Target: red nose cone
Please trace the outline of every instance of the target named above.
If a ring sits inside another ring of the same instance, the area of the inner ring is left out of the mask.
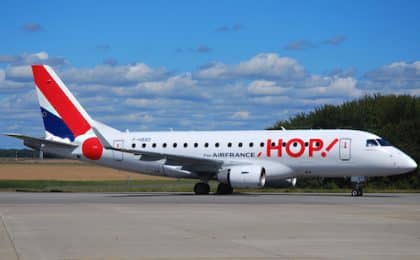
[[[82,148],[83,155],[87,158],[91,160],[98,160],[101,158],[103,151],[103,147],[101,143],[98,138],[94,137],[93,137],[84,141]]]

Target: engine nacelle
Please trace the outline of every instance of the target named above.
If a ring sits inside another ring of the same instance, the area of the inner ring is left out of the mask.
[[[247,165],[245,166],[233,166],[222,170],[218,173],[217,178],[219,182],[229,184],[233,188],[261,188],[265,186],[266,180],[266,175],[265,170],[263,167],[256,165]]]

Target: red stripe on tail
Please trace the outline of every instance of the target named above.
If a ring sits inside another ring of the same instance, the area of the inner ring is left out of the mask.
[[[45,68],[44,66],[40,65],[33,65],[32,68],[35,82],[39,89],[54,108],[71,131],[75,137],[79,136],[85,133],[92,128],[90,125],[82,115],[53,78]]]

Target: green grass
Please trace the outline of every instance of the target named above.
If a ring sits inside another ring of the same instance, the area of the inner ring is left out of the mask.
[[[181,179],[177,180],[141,180],[119,181],[68,181],[46,180],[0,180],[0,191],[42,192],[192,192],[196,180],[190,180]],[[236,191],[245,192],[264,192],[313,193],[349,193],[351,189],[330,188],[332,189],[312,188],[282,188],[280,189],[268,188],[262,189],[236,189]],[[385,189],[378,189],[366,187],[364,192],[390,192],[394,193],[413,192],[420,192],[420,190],[395,189],[391,188]],[[212,192],[216,191],[217,181],[210,182]]]
[[[5,180],[0,182],[0,191],[23,191],[46,192],[161,192],[165,191],[178,192],[182,192],[191,191],[195,183],[193,180],[146,180],[138,181],[140,180],[120,181],[68,181],[46,180]]]

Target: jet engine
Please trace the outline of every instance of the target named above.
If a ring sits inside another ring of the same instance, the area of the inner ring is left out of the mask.
[[[266,175],[265,170],[263,167],[256,165],[242,165],[240,166],[234,166],[227,168],[223,169],[218,173],[217,178],[219,182],[223,183],[228,184],[233,188],[261,188],[265,186],[266,180]]]

